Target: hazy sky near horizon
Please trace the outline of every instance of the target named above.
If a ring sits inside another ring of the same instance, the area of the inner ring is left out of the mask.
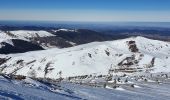
[[[99,22],[106,21],[123,21],[154,22],[170,22],[170,0],[0,0],[0,20],[23,20],[52,21],[101,21]]]

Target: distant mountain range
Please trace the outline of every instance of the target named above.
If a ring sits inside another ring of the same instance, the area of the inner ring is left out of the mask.
[[[37,31],[33,30],[24,30],[6,31],[0,31],[0,46],[1,44],[0,52],[1,54],[16,53],[20,53],[30,51],[46,49],[57,47],[58,48],[63,48],[70,47],[82,44],[98,41],[105,41],[123,38],[127,37],[125,36],[114,36],[106,34],[101,34],[101,33],[90,30],[84,29],[71,30],[67,29],[59,29],[57,30],[41,30]]]
[[[147,28],[134,28],[130,29],[126,27],[127,28],[121,29],[121,28],[109,30],[105,29],[106,30],[101,29],[95,30],[97,31],[86,29],[60,29],[52,27],[29,26],[0,26],[1,31],[0,32],[0,47],[1,45],[0,52],[1,54],[18,53],[26,52],[30,51],[47,49],[52,48],[65,48],[79,45],[93,42],[108,41],[114,40],[127,38],[133,36],[143,36],[148,38],[166,41],[169,41],[170,37],[170,30],[166,28],[149,29]],[[23,46],[26,45],[28,46]]]

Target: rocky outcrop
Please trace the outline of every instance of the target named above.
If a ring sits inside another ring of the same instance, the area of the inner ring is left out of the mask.
[[[132,52],[138,52],[139,50],[136,45],[136,42],[134,41],[127,41],[127,45],[129,46],[129,50]]]

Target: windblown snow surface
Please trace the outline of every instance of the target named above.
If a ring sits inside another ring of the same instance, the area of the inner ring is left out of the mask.
[[[27,78],[21,81],[17,80],[10,80],[1,76],[0,77],[0,99],[3,100],[114,100],[163,100],[169,100],[170,98],[170,88],[166,88],[170,86],[170,84],[166,84],[146,83],[142,83],[134,88],[123,88],[121,87],[116,89],[110,88],[105,88],[93,87],[64,82],[59,83],[55,84],[50,83],[41,81],[37,81],[30,78]]]

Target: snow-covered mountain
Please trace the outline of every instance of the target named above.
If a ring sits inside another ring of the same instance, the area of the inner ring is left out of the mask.
[[[32,38],[41,37],[47,37],[54,36],[54,35],[48,32],[44,31],[32,31],[28,30],[30,31],[26,30],[19,30],[15,31],[4,31],[6,32],[0,31],[0,41],[6,40],[9,39],[17,39],[28,40]]]
[[[141,72],[170,72],[170,43],[161,41],[148,39],[143,37],[133,37],[131,38],[123,39],[121,40],[101,42],[95,42],[87,44],[77,46],[63,49],[58,49],[56,48],[47,50],[27,52],[27,53],[14,54],[4,55],[0,55],[0,67],[2,73],[11,74],[24,75],[29,76],[40,77],[59,78],[62,74],[62,77],[78,76],[83,75],[90,75],[95,74],[100,75],[104,75],[108,74],[108,70],[112,70],[116,73],[120,73],[133,74]]]
[[[75,30],[69,29],[58,29],[56,30],[41,30],[37,31],[33,30],[24,30],[6,31],[0,31],[0,46],[2,47],[4,43],[7,44],[15,44],[13,43],[12,43],[11,39],[26,41],[32,43],[30,44],[35,44],[43,48],[43,49],[58,48],[65,48],[74,46],[88,43],[98,41],[104,41],[113,40],[119,37],[103,34],[91,30],[83,29],[73,29]],[[1,54],[4,54],[2,51]],[[13,52],[8,52],[11,53],[15,53]],[[21,52],[16,52],[19,53],[23,53]],[[34,50],[29,50],[32,51]]]
[[[35,38],[42,37],[49,37],[54,36],[54,35],[48,32],[44,31],[32,31],[20,30],[18,31],[0,31],[0,54],[17,53],[21,53],[29,51],[39,50],[43,50],[42,46],[37,44],[38,43],[34,43],[31,41]]]

